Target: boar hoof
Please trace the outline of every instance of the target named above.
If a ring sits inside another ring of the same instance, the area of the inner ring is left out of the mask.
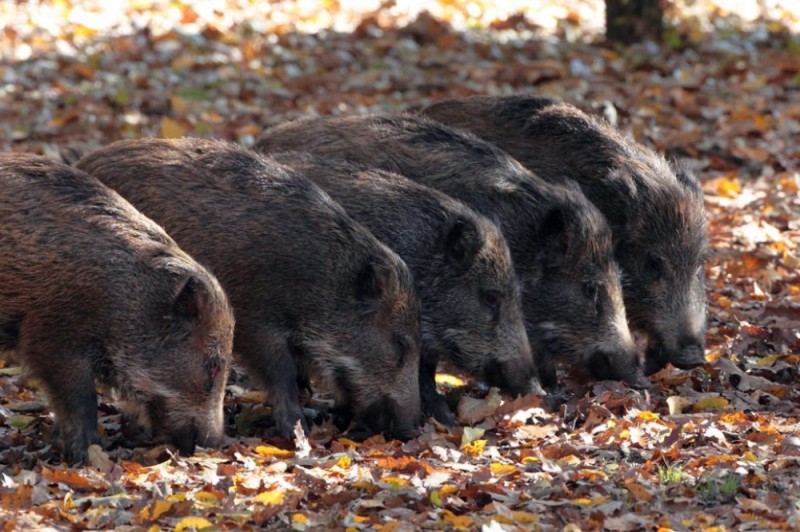
[[[62,453],[62,457],[64,461],[71,465],[82,465],[88,463],[88,449],[91,444],[100,444],[100,439],[96,434],[89,437],[81,434],[75,435],[71,435],[65,434],[62,438],[61,443]]]
[[[276,420],[276,429],[279,436],[283,438],[291,441],[295,439],[295,426],[298,420],[298,418],[292,419],[286,419]],[[299,418],[299,419],[304,433],[309,435],[309,428],[303,416]]]

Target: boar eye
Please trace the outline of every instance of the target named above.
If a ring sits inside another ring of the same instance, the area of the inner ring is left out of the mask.
[[[207,370],[208,380],[206,386],[206,391],[209,392],[213,389],[214,384],[222,369],[222,364],[221,360],[217,357],[211,357],[206,361],[205,366],[206,372]]]
[[[645,271],[646,275],[649,280],[657,280],[661,278],[664,272],[664,264],[661,258],[654,254],[651,253],[647,255],[645,266]]]
[[[406,335],[395,335],[393,341],[395,349],[398,354],[398,367],[402,367],[404,365],[407,354],[411,347],[411,343],[409,339]]]
[[[480,300],[483,305],[487,308],[495,315],[499,313],[502,297],[500,293],[496,291],[492,290],[486,290],[480,292]]]
[[[595,305],[595,307],[599,307],[600,298],[599,297],[601,285],[597,283],[593,282],[583,283],[583,292],[585,297]]]

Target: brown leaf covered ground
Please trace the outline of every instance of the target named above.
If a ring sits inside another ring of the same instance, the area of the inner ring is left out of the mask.
[[[688,372],[667,369],[656,375],[650,393],[634,392],[616,383],[580,383],[563,374],[572,398],[554,408],[533,396],[512,401],[472,385],[450,393],[465,425],[449,430],[430,424],[410,443],[386,442],[379,437],[358,444],[335,432],[323,414],[325,396],[311,397],[309,411],[321,420],[309,441],[286,442],[271,438],[262,396],[242,382],[230,383],[227,401],[229,439],[224,449],[181,459],[164,448],[127,448],[118,410],[104,401],[100,411],[104,448],[92,447],[90,466],[71,469],[54,461],[48,438],[53,424],[35,384],[10,362],[0,368],[0,521],[7,528],[251,528],[336,529],[553,530],[800,530],[800,79],[800,7],[795,0],[721,2],[705,0],[673,2],[666,44],[617,48],[601,41],[603,3],[597,0],[488,2],[484,0],[385,1],[135,0],[0,2],[0,149],[56,155],[62,146],[89,148],[125,137],[194,135],[220,137],[250,144],[264,126],[305,114],[391,112],[446,96],[527,91],[593,106],[640,140],[690,163],[705,185],[714,254],[708,266],[710,317],[706,367]],[[458,381],[443,379],[445,389]]]

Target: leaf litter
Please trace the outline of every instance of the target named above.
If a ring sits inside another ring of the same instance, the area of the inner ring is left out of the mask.
[[[584,383],[562,374],[568,393],[553,405],[537,395],[512,399],[456,379],[441,379],[463,425],[448,429],[430,421],[412,441],[354,440],[337,430],[327,415],[330,399],[316,394],[307,401],[313,432],[292,442],[272,437],[269,408],[245,380],[231,382],[226,400],[228,438],[224,447],[180,458],[167,447],[128,447],[119,412],[104,399],[99,410],[103,446],[91,446],[88,466],[73,469],[57,463],[49,443],[53,424],[36,386],[9,358],[0,366],[0,520],[6,528],[255,528],[379,530],[441,529],[456,530],[798,529],[800,525],[800,178],[800,8],[789,0],[722,2],[677,0],[669,8],[665,44],[619,48],[601,41],[603,2],[595,0],[525,2],[439,1],[420,6],[406,2],[293,2],[143,0],[121,3],[45,0],[0,4],[3,37],[0,49],[0,149],[57,155],[63,147],[87,150],[121,138],[199,136],[224,138],[250,145],[264,127],[307,114],[394,112],[448,96],[526,92],[566,99],[596,112],[636,138],[686,162],[703,181],[710,224],[708,365],[688,372],[668,368],[653,376],[654,390],[639,393],[617,383]]]

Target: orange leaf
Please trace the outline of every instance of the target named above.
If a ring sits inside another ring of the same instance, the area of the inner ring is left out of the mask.
[[[648,411],[640,411],[636,418],[639,421],[645,421],[643,422],[652,421],[656,421],[660,419],[660,416],[656,413]]]
[[[641,484],[631,479],[625,480],[625,485],[628,490],[635,499],[642,501],[649,502],[653,500],[654,496]]]
[[[281,449],[270,445],[265,445],[261,446],[256,446],[256,453],[262,456],[279,458],[280,459],[285,459],[294,457],[295,454],[294,451]]]
[[[47,468],[42,468],[42,476],[50,482],[57,483],[62,483],[72,488],[79,489],[85,489],[90,490],[101,489],[101,487],[93,485],[89,480],[82,476],[77,471],[71,470],[51,470]]]
[[[741,193],[742,189],[741,183],[738,178],[729,179],[722,177],[714,181],[717,195],[725,197],[732,198]]]
[[[483,452],[487,442],[487,440],[480,439],[469,443],[463,446],[462,449],[465,453],[474,457],[479,457]]]
[[[446,509],[443,513],[443,521],[448,525],[452,526],[456,530],[470,530],[473,526],[474,523],[472,518],[466,515],[457,516],[450,511]]]

